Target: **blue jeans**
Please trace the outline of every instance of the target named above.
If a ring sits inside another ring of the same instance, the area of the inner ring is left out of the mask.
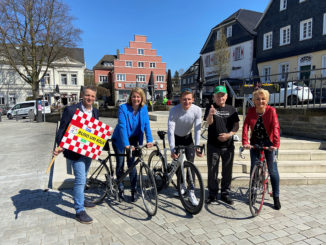
[[[88,171],[92,161],[92,159],[84,156],[82,156],[77,160],[73,160],[67,159],[68,164],[72,165],[75,178],[73,191],[74,207],[76,211],[76,213],[78,213],[85,210],[84,205],[84,192]]]
[[[277,162],[275,161],[274,163],[274,159],[275,151],[273,151],[265,150],[265,157],[267,162],[268,170],[270,177],[273,193],[273,197],[279,197],[279,187],[280,179],[277,166]],[[254,168],[256,162],[259,161],[260,151],[256,149],[252,149],[250,150],[251,162],[251,169],[250,173],[252,172],[253,166]]]
[[[124,173],[124,160],[125,156],[116,156],[116,174],[118,180]],[[136,190],[137,178],[137,171],[135,166],[129,174],[130,183],[131,187],[131,191],[135,191]],[[113,140],[112,143],[112,144],[115,154],[124,154],[124,151],[120,151],[116,146]],[[134,162],[134,157],[130,158],[128,162],[127,161],[128,169]],[[119,190],[122,191],[124,190],[124,186],[122,181],[119,185]]]

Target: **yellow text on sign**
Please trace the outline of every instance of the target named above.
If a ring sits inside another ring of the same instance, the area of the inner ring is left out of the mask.
[[[107,141],[103,139],[80,128],[79,128],[77,133],[76,135],[81,138],[88,141],[93,143],[102,147],[104,147],[104,146],[106,142]]]

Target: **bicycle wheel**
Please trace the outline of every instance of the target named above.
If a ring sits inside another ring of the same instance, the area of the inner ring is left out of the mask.
[[[249,202],[250,212],[251,212],[253,216],[258,216],[263,206],[265,194],[265,181],[263,169],[261,166],[255,165],[252,172],[249,184]]]
[[[206,122],[204,122],[202,123],[201,132],[201,137],[205,140],[209,139],[208,138],[208,127]]]
[[[188,212],[192,214],[198,214],[201,210],[203,206],[205,197],[204,196],[204,186],[202,178],[200,173],[196,166],[191,162],[185,161],[183,165],[183,169],[179,168],[177,172],[177,187],[180,199],[182,204],[186,210]]]
[[[154,177],[152,172],[148,166],[143,162],[141,164],[139,176],[140,180],[140,185],[141,193],[144,205],[148,215],[153,216],[156,214],[158,201],[157,200],[157,191]]]
[[[97,161],[93,161],[90,167],[89,172],[89,176],[86,181],[85,190],[84,192],[85,200],[86,201],[96,204],[102,202],[105,197],[107,194],[107,187],[110,176],[110,173],[108,168],[106,164],[101,164],[101,162]]]
[[[156,184],[156,187],[158,192],[162,190],[166,181],[164,175],[164,159],[162,155],[158,150],[154,150],[149,156],[148,161],[148,165],[150,169],[152,169]]]

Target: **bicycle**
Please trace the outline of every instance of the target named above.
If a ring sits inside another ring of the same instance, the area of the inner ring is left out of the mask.
[[[144,161],[143,158],[143,149],[147,146],[134,146],[134,150],[127,151],[127,154],[114,154],[110,153],[110,148],[108,144],[108,156],[103,160],[99,159],[98,161],[93,162],[90,168],[89,175],[86,182],[85,193],[85,200],[95,204],[102,202],[107,195],[114,197],[115,200],[120,200],[118,194],[118,189],[119,185],[131,171],[136,165],[140,164],[139,177],[139,183],[141,192],[141,196],[147,213],[151,216],[155,215],[157,211],[157,192],[155,180],[152,171]],[[134,157],[136,158],[134,162],[123,174],[119,179],[115,179],[112,161],[111,156],[126,156],[127,158]],[[106,163],[109,162],[109,165]]]
[[[154,145],[157,149],[151,152],[148,161],[148,165],[153,171],[154,176],[158,192],[168,187],[171,182],[177,190],[182,204],[185,210],[191,214],[198,214],[202,209],[204,202],[204,184],[200,173],[197,167],[191,162],[186,160],[185,152],[186,146],[176,146],[175,150],[179,157],[170,164],[167,161],[167,151],[170,151],[165,145],[165,135],[168,134],[164,131],[157,131],[158,135],[163,142],[163,149],[164,153],[162,154],[161,150],[156,141]],[[199,149],[202,153],[205,145],[202,146],[192,146],[197,149]],[[173,179],[175,173],[177,176],[177,183],[176,185]],[[195,188],[197,184],[198,188]]]
[[[269,183],[268,185],[269,177],[267,164],[265,156],[264,150],[269,150],[269,147],[265,147],[257,145],[251,146],[252,149],[258,149],[260,152],[259,160],[255,164],[251,172],[249,184],[248,194],[249,198],[249,205],[250,211],[253,216],[258,216],[263,206],[264,201],[265,197],[265,193],[269,193],[272,197],[272,193],[269,190]],[[244,151],[244,147],[240,146],[239,154],[242,159],[244,159],[242,152]]]

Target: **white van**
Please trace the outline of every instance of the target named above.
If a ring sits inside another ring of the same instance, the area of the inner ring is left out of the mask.
[[[35,111],[34,112],[34,115],[36,115],[36,104],[35,106],[36,101],[34,100],[30,100],[32,101],[26,101],[18,103],[9,110],[8,109],[7,115],[8,119],[11,119],[17,116],[22,117],[24,117],[23,118],[28,116],[28,112],[31,110]],[[44,109],[46,114],[51,113],[51,109],[49,104],[48,101],[42,101],[42,106],[44,103]],[[43,112],[43,107],[42,109],[42,114]]]

